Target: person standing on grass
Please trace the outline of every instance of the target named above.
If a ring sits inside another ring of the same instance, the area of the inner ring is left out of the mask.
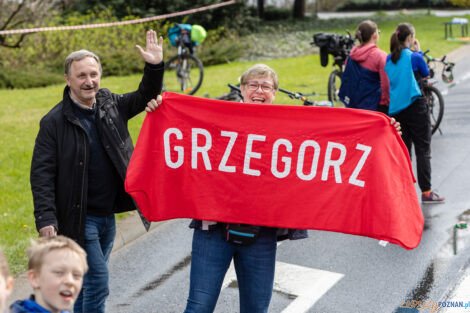
[[[380,32],[376,24],[370,20],[366,20],[359,24],[356,31],[355,36],[359,41],[361,45],[353,47],[347,60],[345,70],[342,77],[342,82],[339,93],[340,100],[349,108],[357,108],[378,111],[386,114],[388,112],[389,98],[389,80],[384,68],[386,61],[387,53],[381,50],[377,45],[380,36]]]
[[[133,150],[133,145],[127,125],[129,120],[144,110],[148,101],[154,98],[161,92],[164,68],[163,63],[162,37],[158,39],[155,31],[151,30],[146,33],[146,49],[136,46],[145,62],[143,77],[137,90],[126,94],[115,94],[106,89],[99,89],[102,72],[99,58],[94,53],[84,50],[72,52],[65,60],[65,78],[67,85],[64,90],[62,101],[41,119],[32,159],[30,178],[34,204],[34,212],[36,227],[41,237],[50,237],[61,234],[76,240],[86,250],[89,269],[84,278],[83,288],[74,306],[74,313],[100,313],[105,311],[105,301],[109,293],[109,283],[108,264],[116,233],[114,214],[137,209],[135,202],[124,190],[124,181],[127,169]]]
[[[390,96],[389,115],[393,117],[400,122],[402,129],[402,136],[403,140],[406,145],[411,157],[411,149],[414,144],[417,163],[418,183],[422,193],[421,199],[422,203],[441,203],[445,201],[445,198],[440,196],[435,192],[431,190],[431,128],[429,112],[425,97],[422,95],[419,84],[426,83],[425,79],[429,77],[429,70],[420,48],[419,42],[415,37],[415,30],[412,24],[406,23],[400,23],[391,37],[390,46],[391,53],[387,57],[385,69],[389,78],[390,84]]]

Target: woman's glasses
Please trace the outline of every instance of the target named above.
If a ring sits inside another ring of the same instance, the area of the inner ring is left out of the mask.
[[[267,83],[260,83],[252,81],[250,81],[245,84],[249,90],[254,91],[259,90],[257,89],[261,87],[262,92],[269,92],[273,91],[274,87],[274,86]]]

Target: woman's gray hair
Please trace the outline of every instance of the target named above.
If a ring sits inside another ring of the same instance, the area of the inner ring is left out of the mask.
[[[275,90],[277,90],[279,85],[279,81],[277,75],[273,69],[268,66],[264,64],[255,64],[241,75],[240,81],[242,85],[247,83],[249,79],[263,77],[268,77],[272,79],[273,81],[274,86],[273,86]]]
[[[75,51],[69,54],[65,60],[65,73],[68,77],[70,72],[71,64],[75,61],[79,61],[87,57],[91,57],[95,59],[97,62],[99,66],[100,74],[102,74],[102,69],[99,57],[95,54],[94,53],[84,49],[76,51]]]

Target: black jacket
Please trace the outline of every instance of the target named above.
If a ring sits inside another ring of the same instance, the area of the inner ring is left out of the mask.
[[[87,203],[89,150],[88,138],[78,119],[74,114],[72,101],[69,94],[69,88],[65,87],[63,100],[42,118],[33,153],[30,180],[34,204],[34,212],[37,231],[46,226],[53,225],[59,233],[73,239],[83,246]],[[135,202],[124,190],[124,181],[127,169],[133,150],[133,143],[127,127],[128,120],[144,110],[148,101],[156,96],[161,92],[163,76],[163,63],[155,65],[146,64],[142,80],[137,91],[121,95],[115,94],[106,89],[100,89],[96,95],[96,101],[97,111],[96,124],[102,144],[112,163],[115,167],[122,181],[114,213],[133,210],[137,208]]]

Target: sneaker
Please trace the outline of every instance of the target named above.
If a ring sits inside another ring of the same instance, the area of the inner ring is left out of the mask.
[[[424,203],[441,203],[445,202],[445,198],[440,196],[436,193],[432,191],[428,194],[422,193],[422,198],[421,202]]]

